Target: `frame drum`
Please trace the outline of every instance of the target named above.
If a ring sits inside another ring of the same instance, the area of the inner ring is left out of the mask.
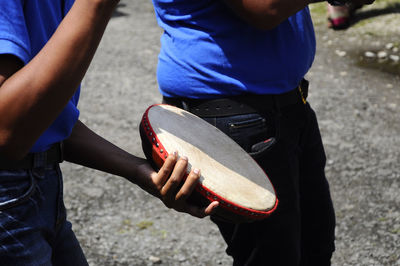
[[[178,151],[179,155],[184,155],[189,158],[188,173],[192,167],[200,169],[201,173],[199,183],[189,199],[198,205],[205,206],[212,201],[219,201],[219,205],[213,217],[236,223],[243,222],[249,222],[266,218],[276,209],[278,202],[274,189],[268,177],[261,167],[254,161],[252,157],[230,138],[218,129],[200,118],[186,111],[176,107],[164,104],[157,104],[149,107],[144,114],[140,126],[140,132],[143,150],[146,157],[152,164],[155,169],[159,169],[162,165],[170,152]]]

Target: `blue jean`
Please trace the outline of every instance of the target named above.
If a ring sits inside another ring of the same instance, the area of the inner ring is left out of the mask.
[[[250,153],[253,144],[261,142],[271,137],[275,137],[277,141],[273,146],[256,159],[258,163],[266,172],[275,188],[279,202],[278,208],[271,216],[264,220],[251,223],[235,224],[212,218],[219,228],[228,246],[227,253],[234,258],[234,265],[264,265],[281,266],[310,265],[321,266],[330,265],[330,259],[335,248],[334,241],[335,216],[328,183],[325,176],[324,170],[326,158],[315,113],[308,104],[299,103],[279,109],[274,108],[264,113],[259,113],[221,117],[202,118],[223,131]]]
[[[86,259],[71,227],[71,223],[66,220],[66,212],[63,200],[63,186],[62,175],[58,164],[45,166],[38,155],[37,167],[30,170],[0,170],[0,265],[27,265],[31,266],[40,265],[88,265]]]

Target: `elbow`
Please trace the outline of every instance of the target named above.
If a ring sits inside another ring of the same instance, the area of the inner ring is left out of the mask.
[[[277,27],[281,22],[281,21],[269,19],[260,19],[262,20],[253,21],[251,24],[251,25],[259,30],[266,31],[271,30]]]
[[[297,11],[305,7],[298,7],[298,4],[293,6],[286,4],[281,1],[277,0],[262,1],[242,0],[225,0],[224,2],[228,5],[237,16],[250,25],[260,30],[271,30],[275,28],[292,15]]]
[[[29,150],[30,149],[24,147],[16,141],[11,138],[13,137],[9,137],[1,136],[0,139],[0,159],[3,159],[11,161],[17,161],[21,160],[28,154]]]
[[[250,22],[251,25],[260,30],[271,30],[275,28],[285,20],[285,17],[283,17],[280,14],[279,10],[269,8],[271,9],[265,10],[263,13],[262,11],[255,16],[253,16],[251,21]]]
[[[28,151],[26,150],[19,149],[15,147],[9,146],[4,145],[0,144],[0,160],[3,159],[7,160],[8,161],[14,161],[16,162],[22,160],[28,153]]]

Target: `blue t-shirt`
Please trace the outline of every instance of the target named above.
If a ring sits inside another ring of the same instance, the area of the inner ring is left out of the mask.
[[[69,10],[75,0],[0,0],[0,54],[9,54],[17,56],[26,64],[38,53],[47,42],[55,31],[65,15]],[[31,149],[31,152],[39,152],[48,149],[50,145],[65,139],[70,135],[72,129],[78,118],[79,114],[77,107],[80,90],[79,88],[58,117],[53,123],[40,137]]]
[[[226,6],[223,1],[207,0],[153,0],[156,16],[158,23],[164,30],[161,40],[161,49],[158,62],[157,77],[161,93],[165,96],[174,97],[211,98],[249,93],[260,94],[278,94],[294,89],[299,83],[311,66],[315,55],[315,35],[308,7],[303,9],[286,20],[274,29],[266,31],[259,30],[245,23]]]

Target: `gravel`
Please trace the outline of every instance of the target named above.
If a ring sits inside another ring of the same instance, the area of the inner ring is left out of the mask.
[[[323,7],[319,4],[314,5],[318,48],[315,62],[307,77],[311,82],[310,101],[317,113],[328,159],[326,171],[330,183],[337,216],[337,249],[333,258],[333,265],[400,265],[400,148],[400,125],[399,120],[400,98],[400,68],[394,63],[383,62],[387,67],[381,67],[378,61],[367,65],[360,59],[367,51],[374,53],[377,61],[379,51],[386,51],[387,57],[399,54],[392,50],[400,45],[400,27],[389,27],[393,17],[399,19],[398,5],[391,9],[384,6],[385,1],[378,1],[377,5],[360,10],[356,15],[360,18],[348,31],[333,31],[326,28],[324,14],[316,12]],[[64,163],[65,201],[73,227],[91,265],[232,265],[232,260],[225,253],[226,246],[216,227],[208,218],[198,219],[168,209],[159,201],[124,179],[76,165]],[[103,40],[83,83],[80,106],[82,120],[93,130],[119,146],[136,155],[143,157],[138,127],[141,116],[148,106],[161,100],[157,87],[156,76],[156,65],[161,31],[157,26],[150,1],[125,1],[121,2],[106,32]],[[373,12],[376,7],[382,12]]]

